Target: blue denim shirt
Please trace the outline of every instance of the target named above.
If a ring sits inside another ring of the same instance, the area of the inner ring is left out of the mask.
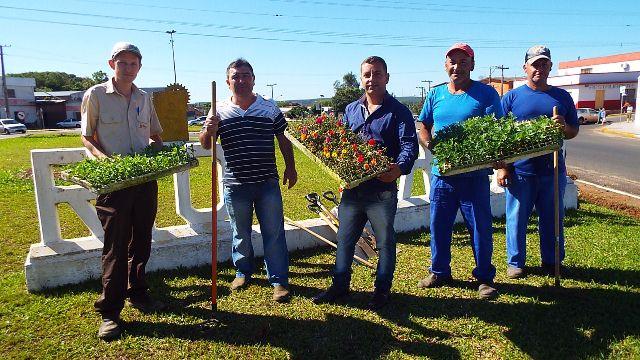
[[[398,165],[403,175],[409,174],[418,155],[418,143],[414,119],[410,110],[404,105],[387,93],[384,98],[381,106],[367,117],[363,105],[365,105],[365,96],[347,106],[345,112],[344,120],[353,132],[358,134],[365,140],[373,139],[379,144],[386,149],[386,155],[392,158]],[[358,186],[358,189],[368,189],[374,191],[383,191],[396,189],[396,182],[386,183],[374,178]]]

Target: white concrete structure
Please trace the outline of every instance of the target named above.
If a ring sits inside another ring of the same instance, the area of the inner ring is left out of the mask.
[[[32,245],[25,263],[26,282],[29,292],[65,284],[78,283],[91,278],[99,278],[101,274],[100,264],[103,236],[103,232],[94,207],[91,203],[96,195],[79,186],[57,186],[53,181],[52,165],[65,164],[78,161],[87,156],[84,148],[65,149],[31,150],[31,157],[40,230],[40,242]],[[189,171],[173,175],[176,204],[176,211],[188,224],[154,229],[151,258],[147,266],[148,271],[180,267],[193,267],[211,263],[211,208],[197,209],[191,204]],[[430,157],[421,149],[412,173],[400,178],[398,210],[394,225],[397,232],[407,232],[426,228],[429,223],[428,200],[429,196]],[[91,236],[72,239],[63,239],[56,204],[68,203],[91,232]],[[231,230],[224,220],[227,215],[221,195],[218,207],[218,262],[230,260]],[[324,245],[307,233],[287,225],[286,230],[287,245],[290,251]],[[494,182],[492,186],[491,203],[493,216],[499,217],[504,215],[504,192]],[[335,234],[319,219],[308,219],[299,222],[329,239],[335,240]],[[427,195],[410,196],[415,171],[422,171]],[[571,179],[567,178],[568,183],[564,201],[567,208],[577,208],[577,190]],[[263,256],[263,251],[259,226],[253,226],[253,236],[255,256]],[[196,157],[207,157],[210,153],[194,143]],[[224,160],[222,148],[218,145],[217,155],[221,170]],[[463,220],[459,214],[457,221]]]
[[[6,77],[6,82],[8,93],[8,101],[11,114],[6,114],[4,99],[4,97],[1,92],[1,85],[0,86],[0,118],[10,118],[15,119],[25,124],[32,124],[36,123],[37,117],[34,90],[36,85],[35,78]],[[0,75],[0,85],[2,82],[2,78]]]
[[[637,93],[637,79],[640,74],[640,52],[629,53],[569,61],[559,62],[557,75],[549,77],[548,81],[551,85],[563,88],[570,93],[577,108],[594,108],[598,109],[604,106],[608,110],[620,110],[621,102],[630,102],[635,108]],[[620,86],[625,86],[627,95],[621,100],[620,91]],[[526,79],[515,80],[514,87],[526,84]]]

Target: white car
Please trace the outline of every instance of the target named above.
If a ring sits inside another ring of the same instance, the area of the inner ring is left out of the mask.
[[[62,121],[55,124],[59,127],[66,128],[80,128],[81,126],[81,122],[80,120],[72,119],[66,119]]]
[[[0,131],[4,134],[9,134],[19,132],[24,133],[22,134],[26,133],[27,129],[25,125],[13,119],[6,118],[4,119],[0,119]]]
[[[196,126],[203,125],[204,121],[206,120],[206,116],[201,116],[195,119],[191,120],[188,121],[188,125],[194,125]]]

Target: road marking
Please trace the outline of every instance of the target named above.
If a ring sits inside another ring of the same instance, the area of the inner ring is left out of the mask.
[[[630,197],[636,199],[640,200],[640,196],[632,194],[622,191],[610,188],[603,186],[590,182],[582,180],[577,179],[573,181],[575,182],[582,183],[588,185],[604,190],[622,195]]]

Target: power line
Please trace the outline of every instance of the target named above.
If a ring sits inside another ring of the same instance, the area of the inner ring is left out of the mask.
[[[112,2],[108,4],[137,7],[186,11],[199,13],[206,12],[217,14],[246,15],[268,17],[272,18],[277,17],[319,20],[342,21],[385,22],[398,23],[397,19],[393,17],[389,18],[353,17],[325,16],[317,15],[304,15],[261,12],[257,12],[230,10],[214,10],[202,8],[191,8],[146,4],[139,4],[127,2]],[[497,21],[489,22],[463,22],[456,19],[455,23],[465,25],[477,25],[503,27],[539,27],[545,25],[551,25],[551,23],[537,22],[530,22],[514,23]],[[599,28],[612,27],[618,28],[623,27],[638,26],[624,23],[618,23],[586,25],[583,21],[572,23],[563,21],[563,25],[568,26],[595,27]],[[402,19],[402,23],[437,24],[451,24],[451,21],[439,21],[430,19],[426,21],[423,19]],[[104,4],[104,2],[99,0],[72,0],[84,3],[91,3]],[[592,15],[600,17],[603,13],[597,12]],[[460,11],[456,4],[456,12]],[[547,13],[557,15],[557,12]],[[580,14],[585,15],[581,11]]]

